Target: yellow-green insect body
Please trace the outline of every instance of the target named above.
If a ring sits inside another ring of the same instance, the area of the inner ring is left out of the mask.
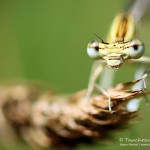
[[[102,92],[107,98],[108,96],[108,104],[110,112],[111,110],[111,98],[109,94],[98,84],[96,84],[96,82],[99,76],[102,72],[104,68],[106,65],[110,68],[115,69],[119,69],[126,61],[130,62],[139,63],[150,64],[150,58],[148,57],[143,56],[145,50],[144,49],[144,45],[136,36],[136,25],[134,19],[130,14],[126,13],[122,13],[122,14],[117,15],[114,20],[110,29],[110,31],[107,37],[107,41],[105,43],[100,37],[99,39],[101,40],[95,41],[90,41],[87,47],[87,52],[89,56],[95,60],[95,63],[93,64],[91,73],[87,92],[85,96],[85,100],[87,101],[90,97],[94,89],[95,88]],[[111,82],[109,78],[107,76],[107,82]]]
[[[122,13],[118,15],[117,15],[114,20],[111,26],[109,33],[107,37],[107,42],[111,43],[114,42],[119,42],[126,41],[124,42],[130,41],[134,39],[137,31],[136,30],[136,25],[134,19],[131,14],[126,13]]]

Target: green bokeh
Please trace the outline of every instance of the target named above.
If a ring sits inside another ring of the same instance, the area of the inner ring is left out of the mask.
[[[104,39],[108,31],[111,22],[116,14],[122,10],[125,1],[116,0],[112,1],[100,0],[65,0],[61,1],[55,0],[29,0],[1,0],[0,5],[0,80],[12,80],[16,79],[35,80],[45,82],[60,93],[71,93],[87,87],[88,80],[92,62],[86,54],[86,47],[88,42],[96,38],[92,33],[97,33]],[[125,149],[121,146],[120,148],[118,139],[121,137],[150,138],[150,133],[149,126],[150,120],[148,115],[150,106],[146,107],[144,103],[141,107],[142,120],[134,125],[129,129],[120,133],[114,134],[116,141],[111,142],[105,146],[101,144],[94,145],[90,147],[85,145],[80,147],[81,150],[87,150],[94,149],[92,150],[102,149],[106,150],[113,149]],[[146,50],[150,49],[149,39],[150,25],[150,21],[145,20],[140,29],[140,37],[145,42]],[[127,70],[124,66],[119,72],[116,78],[115,82],[129,81],[133,78],[130,78],[133,72],[129,72],[133,69],[129,66]],[[21,148],[25,150],[31,149],[21,144],[10,148],[16,150]],[[138,147],[124,147],[130,149],[141,149]],[[149,149],[149,147],[145,147],[142,149]],[[0,149],[5,149],[1,147]]]

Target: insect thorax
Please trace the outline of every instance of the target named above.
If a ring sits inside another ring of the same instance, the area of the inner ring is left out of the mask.
[[[135,37],[136,29],[134,18],[130,15],[126,13],[122,13],[122,14],[117,15],[114,20],[111,26],[110,31],[108,35],[107,40],[109,43],[114,42],[129,41],[133,39]]]

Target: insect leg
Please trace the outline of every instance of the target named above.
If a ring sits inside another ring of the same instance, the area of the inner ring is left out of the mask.
[[[103,88],[107,89],[112,87],[113,85],[114,78],[115,76],[116,70],[108,68],[109,67],[105,67],[103,73],[102,72],[102,77],[100,79],[99,83]]]
[[[146,65],[150,64],[150,57],[142,56],[144,57],[142,57],[138,59],[133,59],[128,61],[128,62],[133,63],[135,62],[136,63],[148,64]]]
[[[95,86],[95,88],[108,98],[108,101],[109,111],[112,111],[111,106],[111,98],[108,92],[99,85],[97,84],[93,85]]]
[[[95,61],[92,67],[92,70],[90,75],[89,84],[88,82],[88,87],[84,100],[87,102],[91,96],[94,89],[94,85],[96,81],[100,75],[103,70],[104,66],[104,64],[102,62],[98,61],[96,63]]]
[[[135,79],[139,79],[140,77],[141,81],[135,84],[132,88],[134,90],[141,89],[146,90],[146,85],[145,78],[146,78],[148,74],[146,71],[143,76],[143,73],[145,69],[143,67],[139,69],[138,69],[135,74]],[[127,107],[128,111],[133,112],[138,110],[136,109],[138,109],[140,104],[141,98],[134,98],[134,99],[128,102]]]

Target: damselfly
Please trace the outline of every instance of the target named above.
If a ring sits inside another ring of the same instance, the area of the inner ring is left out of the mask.
[[[144,52],[144,45],[142,41],[137,38],[136,33],[136,24],[133,16],[129,13],[123,13],[116,16],[113,22],[109,33],[107,37],[107,42],[103,41],[99,36],[99,40],[97,41],[93,41],[89,42],[87,49],[87,53],[91,58],[95,59],[95,62],[92,68],[89,84],[87,92],[85,97],[85,101],[89,99],[92,93],[94,88],[96,88],[101,91],[104,95],[108,97],[109,109],[111,112],[111,98],[107,92],[101,87],[97,83],[96,85],[96,81],[105,66],[107,66],[110,68],[114,69],[118,69],[124,64],[127,62],[135,62],[146,63],[150,64],[150,58],[148,57],[143,56]]]

